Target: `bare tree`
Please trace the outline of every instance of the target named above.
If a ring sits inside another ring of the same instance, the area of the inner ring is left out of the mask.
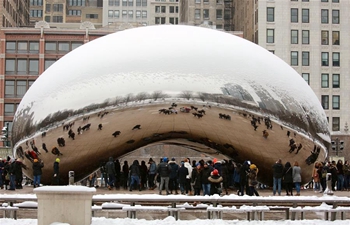
[[[192,98],[193,94],[191,91],[183,91],[180,95],[181,98],[187,98],[185,99],[190,100]]]
[[[124,101],[126,105],[130,102],[134,100],[134,97],[132,93],[129,93],[129,95],[128,93],[124,99]]]
[[[198,98],[202,100],[203,102],[207,100],[208,98],[209,100],[209,94],[207,93],[199,92],[198,94]]]
[[[118,105],[123,102],[123,98],[119,96],[116,96],[114,100],[114,104],[117,105]]]
[[[159,98],[163,98],[164,97],[164,93],[163,95],[162,91],[156,91],[152,93],[151,96],[154,101],[155,101]]]
[[[148,94],[145,92],[140,92],[142,93],[138,93],[136,96],[136,100],[141,101],[142,101],[148,98]]]

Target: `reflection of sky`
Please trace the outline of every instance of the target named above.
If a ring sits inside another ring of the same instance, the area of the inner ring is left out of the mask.
[[[130,93],[136,94],[142,92],[151,93],[155,91],[163,91],[163,93],[179,93],[186,91],[213,93],[222,93],[221,88],[228,84],[238,84],[248,91],[256,102],[262,101],[255,92],[260,85],[272,96],[277,100],[291,96],[311,110],[325,123],[325,114],[317,98],[305,81],[288,65],[280,59],[264,49],[244,39],[222,32],[209,29],[189,26],[166,26],[153,26],[131,29],[102,37],[86,44],[66,55],[49,68],[33,85],[22,100],[19,110],[34,101],[31,111],[35,112],[35,121],[42,119],[51,113],[64,109],[78,109],[93,103],[101,103],[106,99],[119,96],[123,97]]]

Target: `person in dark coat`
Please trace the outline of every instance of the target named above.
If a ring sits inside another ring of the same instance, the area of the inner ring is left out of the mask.
[[[128,163],[125,159],[122,169],[123,173],[123,188],[126,189],[127,189],[128,185],[129,172],[129,168]]]
[[[145,189],[147,186],[147,175],[148,169],[146,164],[144,160],[141,161],[140,169],[141,185],[141,189]]]
[[[26,166],[22,163],[21,159],[16,159],[14,163],[16,164],[14,166],[16,178],[15,179],[16,185],[16,189],[23,189],[22,183],[23,179],[23,172],[22,170],[23,168],[26,169]]]
[[[161,163],[158,165],[157,170],[158,176],[160,176],[160,180],[159,193],[161,196],[163,187],[164,185],[165,187],[166,192],[167,196],[170,192],[169,191],[169,183],[170,167],[168,163],[168,158],[166,157],[164,157]]]
[[[223,179],[222,186],[223,184],[223,190],[224,190],[226,195],[228,195],[228,191],[230,180],[233,177],[229,175],[228,162],[229,161],[223,160],[222,159],[221,166],[221,175]],[[219,173],[220,175],[220,172]]]
[[[249,192],[248,179],[247,177],[250,171],[250,161],[245,161],[240,169],[240,188],[239,195],[242,196],[243,196],[246,191],[247,195]]]
[[[116,171],[115,172],[115,167],[113,159],[113,157],[109,157],[109,161],[106,163],[105,167],[108,178],[108,189],[110,190],[114,187]]]
[[[34,159],[33,162],[34,160],[32,167],[33,171],[34,183],[34,188],[39,187],[40,187],[40,181],[42,173],[42,169],[44,166],[43,162],[41,161],[40,163],[38,159]]]
[[[115,180],[115,185],[116,189],[119,189],[120,188],[121,180],[121,167],[120,163],[118,159],[117,158],[114,162],[116,174],[115,177],[116,177]]]
[[[289,195],[293,196],[293,179],[292,168],[290,162],[286,162],[286,163],[283,170],[283,181],[286,191],[286,195],[289,196]]]
[[[211,184],[208,179],[211,174],[212,171],[209,160],[208,162],[205,163],[200,173],[200,177],[202,185],[203,193],[204,196],[207,195],[209,196],[210,194]]]
[[[56,158],[54,163],[53,166],[53,178],[52,185],[59,185],[59,167],[60,159],[58,158]]]
[[[248,177],[248,181],[249,191],[248,195],[253,196],[253,195],[258,196],[259,196],[259,194],[255,188],[258,183],[257,177],[258,173],[258,169],[256,165],[255,164],[251,164],[250,167],[250,171]]]
[[[195,197],[196,195],[199,196],[202,188],[201,182],[201,178],[200,174],[202,167],[201,163],[196,163],[196,167],[192,170],[191,181],[191,185],[193,186],[194,192]]]
[[[140,167],[139,162],[138,160],[134,160],[132,165],[130,166],[129,170],[130,178],[129,191],[132,191],[135,185],[138,187],[139,191],[141,191],[140,174]]]
[[[185,194],[186,179],[186,175],[187,176],[189,172],[188,173],[188,169],[189,168],[185,167],[184,162],[181,162],[181,166],[178,171],[178,175],[180,188],[181,194]]]
[[[172,158],[171,162],[170,160],[169,163],[170,169],[171,169],[169,177],[169,185],[170,193],[172,194],[174,189],[176,195],[177,193],[178,195],[178,175],[179,165],[176,163],[175,158]]]
[[[280,159],[276,161],[276,163],[272,166],[273,172],[273,195],[275,195],[277,191],[280,196],[281,194],[281,188],[283,173],[283,169],[282,160]]]
[[[217,169],[214,169],[211,174],[208,178],[208,180],[210,183],[210,195],[212,195],[216,194],[221,195],[222,191],[222,183],[223,179],[221,175],[219,173]]]

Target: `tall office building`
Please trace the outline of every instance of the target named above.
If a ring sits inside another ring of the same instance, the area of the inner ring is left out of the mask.
[[[295,69],[305,80],[317,95],[324,109],[328,119],[333,141],[332,149],[336,151],[336,155],[348,146],[349,138],[350,108],[348,107],[350,103],[348,81],[350,78],[348,61],[350,60],[349,50],[350,46],[349,34],[350,30],[348,15],[350,8],[350,1],[330,0],[264,0],[244,1],[234,0],[235,11],[234,22],[236,29],[244,31],[244,37],[249,40],[258,44],[281,58]]]
[[[178,0],[108,0],[108,4],[104,4],[103,9],[103,26],[114,27],[121,30],[125,28],[161,24],[179,24],[178,18],[179,10],[178,4],[179,4]]]
[[[199,26],[200,25],[207,25],[212,28],[221,30],[230,31],[234,31],[233,16],[234,11],[233,4],[233,0],[193,0],[191,1],[180,1],[180,23],[182,24]],[[241,1],[245,3],[247,1]]]
[[[29,1],[27,0],[17,1],[19,0],[0,0],[0,8],[1,18],[0,16],[1,21],[0,26],[3,27],[19,27],[28,26],[29,22]]]
[[[102,26],[102,14],[103,0],[30,0],[30,22],[33,27],[37,21],[45,21],[50,24],[51,27],[68,27],[75,23],[81,23],[87,21],[91,22],[97,28]]]

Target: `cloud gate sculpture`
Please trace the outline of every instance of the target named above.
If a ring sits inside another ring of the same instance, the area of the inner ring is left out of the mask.
[[[145,146],[154,145],[180,145],[193,150],[205,152],[210,149],[221,153],[237,162],[249,160],[259,166],[259,181],[270,184],[272,181],[272,166],[279,157],[284,163],[298,161],[301,165],[305,181],[310,179],[314,160],[324,160],[327,154],[326,147],[330,140],[326,116],[317,98],[311,89],[295,70],[283,61],[263,48],[239,37],[223,32],[201,27],[164,25],[131,29],[111,34],[92,41],[67,54],[45,71],[30,88],[21,102],[15,115],[12,133],[15,157],[20,158],[27,167],[25,174],[32,178],[32,161],[36,157],[45,162],[41,183],[50,184],[53,173],[53,163],[60,152],[60,162],[61,184],[68,184],[68,171],[75,171],[76,180],[82,179],[98,168],[101,161],[106,161],[110,156],[118,157]]]

